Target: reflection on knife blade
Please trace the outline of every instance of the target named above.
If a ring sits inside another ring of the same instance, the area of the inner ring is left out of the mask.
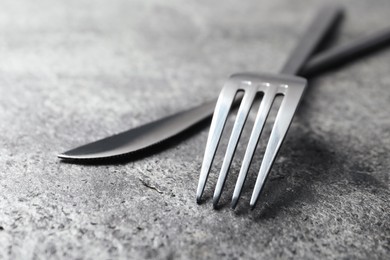
[[[109,158],[138,152],[174,137],[193,126],[208,118],[212,115],[217,100],[213,100],[194,108],[184,111],[175,114],[126,131],[79,147],[68,151],[57,156],[62,159],[83,160],[100,159]],[[336,67],[360,57],[371,52],[390,45],[390,27],[375,34],[356,40],[351,43],[332,48],[317,55],[310,60],[299,75],[307,77],[313,76],[319,73]]]
[[[58,157],[65,159],[97,159],[123,155],[144,149],[150,146],[161,142],[175,136],[212,115],[215,106],[216,100],[214,100],[200,106],[154,121],[133,129],[93,142],[58,155]]]

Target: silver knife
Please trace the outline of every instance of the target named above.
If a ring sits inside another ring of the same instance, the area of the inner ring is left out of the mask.
[[[211,117],[213,113],[217,99],[216,99],[195,107],[160,119],[106,138],[73,149],[57,155],[59,158],[70,160],[92,160],[109,158],[128,155],[135,155],[155,146],[169,139],[172,139],[181,133],[190,128]],[[365,55],[371,52],[390,45],[390,27],[374,34],[362,38],[346,44],[326,50],[310,59],[299,74],[300,76],[310,77],[348,62]]]

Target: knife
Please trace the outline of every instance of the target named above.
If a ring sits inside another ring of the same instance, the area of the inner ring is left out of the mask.
[[[80,161],[85,160],[107,159],[122,156],[132,156],[149,151],[154,152],[152,148],[159,144],[177,137],[179,134],[212,117],[217,99],[215,99],[201,105],[160,119],[106,138],[73,149],[57,155],[60,159]],[[299,74],[301,76],[310,77],[334,68],[387,46],[390,44],[390,27],[378,32],[346,44],[326,50],[310,59]]]

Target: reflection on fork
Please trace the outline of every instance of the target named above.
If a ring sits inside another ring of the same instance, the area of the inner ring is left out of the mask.
[[[219,97],[211,126],[204,159],[201,172],[201,177],[199,182],[197,199],[199,200],[204,188],[210,168],[230,110],[232,106],[237,92],[244,91],[244,95],[239,109],[236,118],[226,151],[214,194],[213,201],[214,207],[218,204],[236,148],[249,113],[256,96],[260,92],[264,94],[255,120],[238,178],[233,195],[232,204],[233,209],[236,206],[254,154],[267,118],[274,100],[277,95],[283,95],[283,99],[275,121],[255,186],[250,203],[251,207],[254,207],[258,198],[267,176],[274,161],[292,120],[294,114],[306,85],[306,80],[299,77],[284,75],[254,74],[236,74],[231,77],[223,89]]]
[[[298,74],[307,60],[330,30],[342,13],[342,8],[335,6],[328,6],[321,9],[319,13],[296,47],[287,61],[280,74],[254,74],[248,73],[236,74],[230,77],[219,96],[214,113],[207,142],[197,190],[197,202],[199,203],[205,187],[212,163],[228,116],[238,92],[243,91],[244,95],[237,114],[221,168],[213,199],[213,206],[217,207],[233,157],[250,110],[257,94],[264,93],[253,127],[232,198],[232,207],[235,208],[237,204],[254,154],[268,115],[277,95],[283,95],[283,99],[276,117],[264,155],[249,205],[254,208],[279,150],[287,132],[304,91],[307,84],[306,79],[294,75]]]

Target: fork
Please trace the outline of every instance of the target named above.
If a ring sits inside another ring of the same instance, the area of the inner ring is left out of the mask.
[[[255,120],[233,194],[231,206],[235,208],[238,202],[247,174],[264,126],[274,100],[276,96],[282,95],[283,99],[276,117],[262,161],[250,202],[251,210],[255,207],[261,191],[286,134],[307,84],[306,79],[291,75],[297,75],[308,59],[328,33],[334,23],[341,17],[343,10],[340,6],[327,6],[320,9],[315,19],[299,42],[282,69],[280,74],[267,74],[241,73],[232,75],[225,84],[219,96],[214,112],[208,137],[198,185],[196,199],[200,204],[212,163],[226,123],[229,112],[234,104],[237,92],[244,92],[243,97],[233,127],[222,164],[213,197],[213,207],[217,207],[237,145],[253,103],[258,93],[264,93]]]

